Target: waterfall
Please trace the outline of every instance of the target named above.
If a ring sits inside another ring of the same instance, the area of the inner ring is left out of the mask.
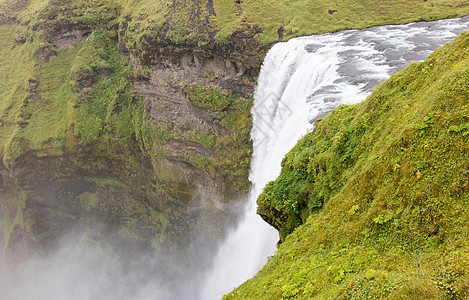
[[[237,227],[230,232],[220,247],[212,268],[206,276],[205,285],[201,288],[200,299],[220,299],[223,295],[254,275],[267,262],[268,256],[273,255],[278,241],[278,233],[264,222],[256,213],[256,200],[266,183],[276,178],[280,172],[280,163],[284,156],[295,144],[300,137],[313,129],[315,119],[326,115],[340,104],[353,104],[364,100],[374,87],[413,61],[421,61],[437,48],[451,40],[462,31],[469,29],[469,16],[464,18],[407,24],[403,25],[380,26],[362,30],[349,30],[336,33],[297,38],[284,43],[278,43],[268,53],[261,69],[254,98],[252,139],[254,144],[254,149],[250,173],[252,187],[244,215]]]
[[[26,265],[14,274],[0,265],[0,299],[66,300],[137,300],[172,299],[179,300],[194,299],[209,300],[218,299],[255,274],[275,251],[279,234],[256,214],[256,199],[267,182],[273,180],[279,175],[281,160],[302,135],[313,129],[315,119],[326,115],[340,104],[352,104],[362,101],[371,91],[373,87],[413,61],[422,60],[434,50],[453,38],[462,31],[469,29],[469,16],[464,18],[393,26],[383,26],[360,30],[352,30],[315,36],[297,38],[285,43],[278,43],[268,52],[261,70],[255,95],[252,136],[254,147],[250,176],[252,187],[243,217],[220,244],[217,254],[208,270],[203,270],[201,265],[205,266],[205,261],[193,263],[198,267],[187,268],[188,262],[194,262],[199,255],[191,256],[191,249],[173,256],[158,252],[145,255],[126,249],[119,249],[111,240],[102,244],[96,242],[91,235],[80,233],[58,242],[57,248],[45,257],[29,257]],[[121,263],[119,251],[125,252],[128,262]]]

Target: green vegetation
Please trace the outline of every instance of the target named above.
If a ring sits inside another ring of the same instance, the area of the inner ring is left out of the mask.
[[[269,43],[278,39],[278,28],[283,28],[284,39],[299,36],[338,31],[344,29],[361,28],[385,24],[399,24],[422,20],[431,20],[469,13],[469,4],[463,0],[452,1],[446,0],[421,1],[417,0],[399,0],[381,1],[369,0],[347,1],[315,0],[298,1],[284,0],[272,2],[248,0],[241,3],[243,13],[240,17],[248,20],[254,26],[263,29],[263,35],[259,37],[262,44]]]
[[[93,89],[83,97],[76,115],[76,132],[80,134],[82,142],[104,146],[103,140],[114,139],[128,140],[133,135],[140,135],[143,120],[142,101],[133,98],[131,94],[133,86],[124,76],[132,76],[128,59],[122,59],[119,54],[116,43],[112,43],[109,37],[104,36],[113,34],[107,30],[102,33],[95,32],[91,34],[80,50],[70,71],[72,84],[76,87],[80,85],[80,81],[89,80],[93,82]],[[99,138],[101,143],[96,143]]]
[[[228,295],[224,299],[467,299],[469,292],[469,142],[467,125],[469,121],[469,32],[464,32],[454,41],[434,52],[424,63],[414,63],[382,84],[361,104],[341,107],[316,124],[315,131],[305,136],[286,156],[282,163],[282,172],[278,179],[268,185],[258,200],[260,214],[280,230],[283,242],[276,254],[256,276]]]
[[[2,157],[1,204],[4,253],[12,236],[26,231],[33,241],[45,244],[78,221],[86,227],[100,221],[115,225],[117,238],[138,242],[142,245],[163,237],[170,217],[166,214],[156,218],[152,212],[164,205],[143,199],[165,199],[139,145],[143,140],[144,117],[142,99],[132,96],[133,85],[130,81],[136,73],[130,68],[130,58],[119,53],[115,21],[117,12],[112,5],[103,5],[104,2],[64,2],[45,5],[40,0],[20,5],[2,4],[2,17],[16,17],[19,21],[8,22],[0,26],[0,69],[2,78],[0,85],[0,152]],[[58,201],[55,205],[36,208],[24,204],[29,203]],[[59,187],[60,194],[43,194],[35,192],[37,186],[53,191]],[[139,222],[127,223],[128,218],[137,218]],[[146,230],[146,241],[142,236],[142,227]],[[28,247],[20,244],[12,247]]]
[[[281,0],[274,1],[260,0],[246,0],[242,1],[226,0],[214,0],[211,8],[211,1],[204,0],[190,1],[135,0],[127,1],[124,7],[124,14],[129,21],[129,28],[131,32],[127,37],[129,42],[144,48],[149,39],[161,42],[166,38],[186,49],[190,45],[205,48],[212,40],[219,44],[232,45],[237,43],[236,38],[230,38],[237,32],[246,32],[259,42],[261,47],[279,40],[279,34],[285,40],[299,36],[338,31],[344,29],[361,28],[386,24],[400,24],[423,20],[432,20],[465,15],[469,13],[469,4],[464,0],[396,0],[386,1],[364,0],[355,1],[309,0],[303,1]]]
[[[399,24],[424,20],[428,21],[444,18],[462,16],[469,13],[469,4],[464,0],[390,0],[386,1],[364,0],[333,1],[329,0],[307,0],[303,1],[281,0],[274,1],[260,0],[246,0],[242,1],[224,0],[171,1],[167,0],[91,1],[43,1],[36,0],[21,5],[8,1],[0,2],[0,20],[19,19],[24,25],[39,15],[44,21],[36,28],[85,26],[98,27],[116,25],[126,30],[120,32],[122,40],[132,52],[144,62],[148,62],[147,54],[152,51],[152,45],[159,44],[171,49],[175,53],[187,51],[195,52],[202,56],[212,56],[215,45],[231,50],[222,55],[241,61],[247,57],[263,55],[258,50],[280,39],[287,40],[293,37],[387,24]],[[257,63],[261,63],[262,57],[258,57]],[[23,34],[21,29],[16,35]]]
[[[210,110],[208,111],[215,112],[224,113],[224,111],[229,105],[233,103],[234,99],[231,95],[223,95],[220,91],[212,89],[207,88],[202,86],[198,87],[192,87],[190,86],[186,88],[187,94],[193,103],[198,106]],[[215,117],[219,117],[219,115],[215,113]]]
[[[250,185],[248,178],[250,162],[252,151],[249,135],[251,130],[252,124],[251,108],[253,103],[252,97],[236,96],[229,92],[222,92],[218,90],[199,86],[187,86],[186,92],[191,102],[200,107],[208,110],[221,126],[228,131],[228,134],[220,134],[217,132],[210,134],[204,132],[194,131],[186,138],[202,144],[215,152],[215,156],[204,158],[205,159],[191,157],[190,159],[195,159],[212,173],[218,175],[228,183],[225,187],[225,194],[230,197],[237,198],[243,197]]]
[[[129,69],[129,64],[119,56],[116,44],[112,39],[112,32],[105,30],[91,34],[85,43],[72,48],[68,51],[59,51],[46,39],[47,35],[53,34],[56,26],[62,30],[75,26],[100,26],[116,17],[108,9],[96,3],[87,5],[83,3],[67,6],[44,6],[34,2],[23,11],[19,10],[16,14],[30,25],[26,27],[19,24],[2,26],[2,50],[0,55],[2,76],[0,115],[4,126],[0,129],[1,143],[4,163],[8,164],[23,154],[31,150],[44,150],[46,144],[49,152],[41,155],[61,155],[65,142],[66,131],[72,127],[74,117],[78,121],[76,128],[85,144],[95,139],[104,125],[104,118],[109,123],[110,116],[104,115],[103,110],[110,109],[116,105],[115,100],[110,99],[109,88],[114,92],[116,86],[124,85],[118,88],[130,94],[132,87],[123,76],[125,68]],[[78,82],[87,80],[94,84],[101,90],[90,96],[91,101],[84,101],[77,112],[74,108],[83,100],[83,96],[76,92]],[[34,15],[22,14],[35,8],[42,9],[40,16],[33,20]],[[111,74],[108,78],[99,78],[99,72],[107,68]],[[7,6],[5,11],[13,16],[15,12]],[[97,104],[90,110],[90,105]],[[11,60],[15,56],[18,60]]]

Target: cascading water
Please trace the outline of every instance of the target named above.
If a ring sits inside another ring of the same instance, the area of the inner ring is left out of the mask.
[[[380,81],[384,80],[413,61],[421,61],[434,50],[452,39],[461,32],[469,29],[469,17],[457,19],[415,23],[406,25],[386,26],[375,27],[363,30],[352,30],[329,34],[293,39],[288,42],[276,44],[269,52],[262,67],[255,95],[252,136],[254,144],[254,151],[251,166],[250,179],[253,184],[244,216],[238,225],[228,236],[220,248],[200,294],[200,299],[217,299],[254,275],[275,251],[278,233],[264,222],[256,214],[256,200],[266,183],[276,178],[281,171],[280,163],[284,156],[295,144],[299,138],[313,128],[315,119],[326,115],[340,104],[353,104],[362,101]]]

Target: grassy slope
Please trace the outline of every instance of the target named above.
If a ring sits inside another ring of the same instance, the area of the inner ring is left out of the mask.
[[[65,204],[61,208],[68,211],[73,204],[77,209],[71,211],[77,214],[84,212],[92,219],[97,214],[103,222],[123,222],[125,228],[118,233],[121,238],[138,240],[141,228],[152,230],[154,244],[161,239],[168,222],[167,218],[155,210],[156,205],[153,199],[163,198],[161,189],[154,182],[154,174],[149,174],[138,145],[146,137],[141,129],[144,125],[142,100],[132,97],[132,84],[128,81],[134,74],[130,67],[129,57],[119,55],[116,32],[106,28],[112,28],[116,15],[100,2],[55,4],[47,6],[47,1],[32,1],[21,4],[8,2],[0,9],[0,77],[0,153],[3,163],[11,173],[1,174],[6,178],[20,174],[21,184],[4,183],[8,188],[1,191],[2,221],[16,215],[14,225],[4,227],[4,250],[8,245],[8,238],[11,233],[22,228],[29,232],[31,224],[48,221],[49,225],[43,228],[38,225],[40,231],[35,240],[39,240],[56,230],[66,230],[68,223],[56,225],[58,219],[42,211],[42,219],[36,220],[36,215],[31,216],[22,199],[21,188],[29,189],[28,200],[37,198],[29,185],[39,184],[52,185],[69,180],[83,183],[82,173],[97,176],[97,180],[106,175],[110,181],[124,180],[127,185],[113,186],[108,183],[97,185],[88,192],[77,195],[73,192],[60,198]],[[84,42],[75,45],[66,51],[56,51],[43,35],[54,26],[89,27],[95,29]],[[80,91],[80,80],[93,79],[92,89]],[[42,60],[45,49],[51,49],[57,55],[46,62]],[[155,193],[148,194],[150,204],[140,200],[146,186]],[[94,176],[86,179],[93,187]],[[59,15],[55,18],[49,17],[54,10]],[[39,83],[33,89],[30,82]],[[113,215],[102,213],[113,210]],[[131,219],[138,214],[138,220]],[[7,20],[15,17],[15,21]],[[26,169],[27,175],[22,174]]]
[[[58,23],[46,19],[47,12],[51,11],[50,7],[46,8],[44,1],[33,1],[26,7],[12,5],[2,7],[3,16],[15,17],[18,22],[0,26],[0,36],[2,43],[0,54],[0,71],[2,78],[0,93],[0,116],[4,126],[0,128],[1,138],[0,143],[3,162],[7,165],[23,154],[30,150],[45,150],[47,155],[60,155],[65,143],[66,131],[71,129],[74,120],[80,129],[80,123],[86,121],[76,117],[83,108],[74,109],[80,97],[74,85],[78,79],[75,73],[86,73],[82,70],[76,71],[81,64],[89,69],[93,68],[98,69],[97,63],[104,62],[109,69],[122,79],[125,72],[120,70],[129,64],[123,59],[117,59],[107,58],[106,61],[97,59],[97,53],[111,52],[118,56],[117,46],[108,38],[107,45],[103,42],[97,44],[96,39],[88,39],[84,44],[76,46],[69,51],[57,51],[57,57],[47,62],[42,61],[40,56],[44,49],[52,46],[44,38],[42,28],[54,26]],[[75,15],[68,19],[69,24],[91,24],[98,26],[116,17],[107,13],[107,18],[102,18],[99,3],[88,6],[75,7]],[[31,90],[29,84],[31,80],[38,82],[37,89]],[[100,79],[94,70],[95,82],[101,83],[109,79]],[[108,99],[98,99],[106,106],[111,106]],[[87,50],[96,52],[94,56],[86,54]],[[40,17],[36,15],[40,9],[44,9]],[[39,98],[34,98],[35,94],[39,94]],[[126,88],[130,92],[131,86]],[[86,133],[81,135],[86,138]]]
[[[436,51],[424,63],[414,63],[382,84],[362,103],[352,106],[342,106],[318,123],[315,131],[305,136],[284,159],[282,175],[267,187],[259,200],[261,213],[269,214],[283,231],[284,241],[277,253],[255,277],[227,296],[226,299],[284,299],[288,298],[309,299],[467,299],[469,292],[469,92],[469,32],[462,34],[453,42]],[[307,221],[287,236],[294,222],[284,221],[288,218]]]
[[[469,9],[467,1],[451,1],[445,0],[439,1],[401,0],[388,0],[384,1],[370,0],[346,1],[314,0],[301,1],[291,0],[284,0],[270,5],[279,13],[267,19],[269,21],[262,24],[258,21],[265,20],[271,14],[263,2],[255,1],[247,1],[246,13],[249,19],[253,19],[255,24],[263,28],[266,33],[264,39],[268,41],[276,38],[275,34],[280,26],[284,26],[285,34],[287,38],[294,36],[315,34],[353,28],[362,28],[380,24],[399,23],[404,23],[419,20],[430,20],[442,17],[442,13],[455,16]]]

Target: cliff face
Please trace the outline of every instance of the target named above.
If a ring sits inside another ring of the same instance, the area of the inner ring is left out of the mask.
[[[466,1],[398,2],[388,8],[350,1],[339,4],[328,1],[307,2],[297,5],[281,0],[277,6],[259,1],[165,1],[135,0],[129,1],[9,0],[0,2],[0,101],[1,207],[0,222],[3,233],[3,254],[24,257],[31,251],[43,250],[54,246],[59,236],[70,231],[99,228],[89,235],[98,240],[104,235],[113,237],[131,247],[143,248],[174,247],[188,245],[194,232],[208,232],[207,241],[215,241],[236,214],[236,209],[225,209],[226,204],[242,198],[249,186],[247,177],[251,152],[250,138],[252,94],[261,61],[271,43],[298,35],[383,24],[460,15],[469,12]],[[407,4],[407,14],[401,14],[403,4]],[[309,21],[320,19],[325,22],[315,24]]]
[[[277,179],[267,185],[258,200],[258,211],[264,219],[279,230],[283,241],[277,253],[256,276],[225,298],[230,299],[328,298],[339,299],[467,299],[469,292],[469,249],[467,244],[469,185],[469,111],[468,76],[469,34],[465,32],[450,43],[431,54],[425,62],[412,64],[375,89],[364,102],[351,106],[342,106],[316,124],[315,131],[306,135],[286,156],[282,164],[282,173]]]
[[[258,55],[244,64],[226,59],[222,49],[216,49],[210,54],[199,54],[192,48],[143,36],[144,44],[130,48],[128,19],[122,16],[122,7],[108,2],[84,3],[69,1],[33,2],[7,2],[2,4],[1,38],[2,42],[1,133],[1,197],[2,243],[4,255],[21,258],[35,252],[53,248],[60,236],[70,232],[86,230],[96,240],[109,236],[133,248],[170,248],[185,247],[194,240],[189,236],[205,233],[206,244],[217,240],[237,213],[231,202],[241,201],[249,186],[247,179],[251,149],[249,135],[251,124],[250,110],[256,69],[260,61]],[[228,202],[233,209],[225,208]]]

